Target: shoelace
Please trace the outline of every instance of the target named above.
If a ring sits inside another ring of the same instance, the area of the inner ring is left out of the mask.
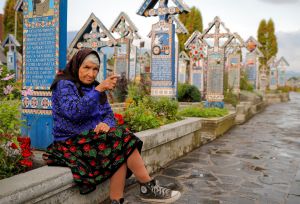
[[[152,191],[155,195],[155,196],[158,195],[164,197],[166,197],[167,194],[168,196],[171,190],[160,186],[157,184],[154,186],[153,185],[151,189]]]

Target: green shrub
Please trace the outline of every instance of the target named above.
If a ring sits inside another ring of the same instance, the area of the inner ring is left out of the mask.
[[[184,84],[178,83],[178,101],[183,102],[197,102],[201,101],[201,96],[200,92],[197,87],[192,85],[186,84]]]
[[[291,88],[287,86],[282,86],[284,87],[278,87],[277,90],[283,92],[283,93],[287,93],[291,91]]]
[[[124,119],[127,124],[128,124],[130,129],[134,132],[137,132],[149,129],[158,127],[161,125],[154,112],[153,112],[144,105],[142,101],[139,101],[137,105],[135,104],[128,107],[125,111],[125,115]]]
[[[166,97],[152,98],[154,97],[146,97],[143,99],[143,103],[148,107],[159,117],[164,117],[168,120],[176,120],[176,116],[178,109],[179,106],[177,101],[171,99]]]
[[[19,107],[20,107],[20,101],[12,100],[4,100],[0,102],[0,119],[1,117],[0,124],[0,134],[8,134],[17,135],[20,133],[20,129],[21,123]]]
[[[247,74],[244,72],[241,73],[240,82],[240,89],[243,90],[251,92],[255,91],[254,90],[253,84],[252,86],[247,79],[248,79]]]
[[[239,101],[238,96],[231,91],[225,91],[224,94],[224,102],[227,103],[232,104],[235,108],[236,106],[237,105]]]
[[[187,107],[189,108],[185,108],[178,112],[180,113],[177,113],[181,116],[186,117],[200,117],[207,118],[216,117],[220,117],[224,116],[228,114],[228,110],[227,109],[213,108],[207,108],[191,107]]]

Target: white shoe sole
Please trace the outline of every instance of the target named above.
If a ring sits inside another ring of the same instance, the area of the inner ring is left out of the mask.
[[[178,193],[174,196],[168,199],[152,199],[142,198],[143,197],[139,198],[143,201],[151,202],[156,203],[172,203],[179,199],[181,195],[181,194],[178,190]]]

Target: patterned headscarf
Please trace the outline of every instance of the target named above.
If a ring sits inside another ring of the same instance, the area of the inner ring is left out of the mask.
[[[89,49],[85,48],[87,49],[82,49],[77,52],[68,63],[66,66],[66,69],[60,72],[58,72],[50,88],[52,90],[54,89],[57,83],[61,80],[68,80],[73,82],[76,86],[80,95],[82,96],[84,95],[81,89],[82,84],[83,85],[79,79],[79,73],[78,75],[79,69],[80,67],[86,58],[87,57],[92,54],[93,55],[95,55],[98,59],[100,64],[100,59],[97,52],[91,49]],[[95,85],[96,87],[99,83],[99,82],[95,80],[91,85],[91,86]]]
[[[84,94],[81,87],[83,86],[82,82],[79,79],[79,69],[82,64],[87,57],[92,54],[92,55],[96,55],[100,64],[100,59],[98,53],[95,51],[91,49],[86,48],[78,51],[72,58],[68,63],[66,66],[66,69],[60,72],[58,72],[50,88],[52,90],[54,89],[57,84],[60,80],[68,80],[73,82],[78,90],[79,93],[81,97],[85,95]],[[107,96],[104,91],[101,95],[100,100],[100,104],[105,104],[107,100]],[[90,86],[95,86],[99,85],[99,82],[95,80]],[[88,85],[84,85],[85,87]]]

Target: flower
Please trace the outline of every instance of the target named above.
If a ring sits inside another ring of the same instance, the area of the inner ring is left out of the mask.
[[[32,167],[33,164],[31,160],[27,159],[24,159],[20,161],[20,164],[25,167],[29,167],[28,168]]]
[[[68,145],[71,145],[72,144],[72,140],[70,139],[66,141],[67,146]]]
[[[15,143],[11,143],[10,147],[13,149],[18,149],[18,147]]]
[[[70,148],[70,152],[76,152],[76,150],[77,150],[75,146],[71,146]]]
[[[115,160],[118,161],[123,157],[119,155],[120,156],[117,156]]]
[[[129,134],[128,136],[124,138],[124,142],[126,143],[130,140],[131,136]]]
[[[114,128],[113,126],[112,129],[111,127],[109,131],[112,132],[116,130],[115,126]]]
[[[86,138],[81,138],[78,142],[78,144],[82,144],[86,142]]]
[[[62,146],[62,151],[66,152],[67,150],[68,152],[68,148],[64,146]]]
[[[89,144],[85,144],[83,148],[85,152],[89,152],[91,150],[91,146]]]
[[[124,120],[122,115],[120,114],[115,113],[114,116],[116,120],[118,123],[118,125],[123,125],[124,124]]]
[[[68,152],[64,153],[64,155],[65,158],[70,158],[71,156],[72,155]]]
[[[25,149],[26,149],[30,148],[30,144],[26,143],[21,143],[20,146],[22,150]]]
[[[113,146],[113,148],[114,148],[118,147],[119,143],[119,141],[116,141]]]
[[[95,160],[91,160],[93,161],[90,161],[90,164],[91,166],[95,166],[96,164]]]
[[[7,85],[4,89],[3,87],[4,93],[5,95],[9,95],[13,90],[14,89],[12,85]]]
[[[99,151],[100,149],[101,151],[106,149],[106,145],[103,143],[101,143],[98,147]]]
[[[26,149],[22,151],[22,156],[25,158],[29,157],[33,154],[32,153],[30,150]]]

